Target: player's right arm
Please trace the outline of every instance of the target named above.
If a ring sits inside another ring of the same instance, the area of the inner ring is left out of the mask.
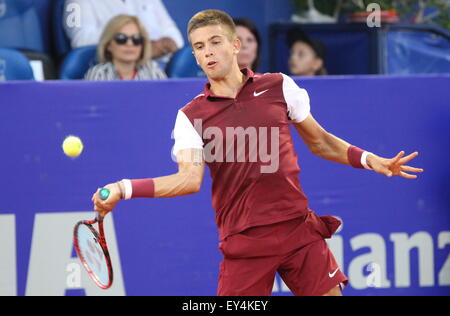
[[[203,157],[203,151],[200,149],[185,149],[179,151],[177,155],[178,166],[179,170],[177,174],[153,179],[155,187],[155,197],[173,197],[194,194],[200,191],[203,179],[205,167]]]
[[[200,189],[203,181],[205,164],[204,163],[202,149],[182,149],[177,153],[178,171],[176,174],[150,179],[132,180],[124,180],[103,186],[110,191],[110,197],[105,201],[100,198],[99,193],[100,189],[93,195],[92,200],[94,204],[94,209],[103,217],[114,209],[118,202],[123,199],[129,199],[133,197],[166,197],[164,198],[196,194]],[[133,188],[138,191],[140,192],[133,192]]]
[[[101,200],[99,194],[100,188],[93,196],[94,208],[99,214],[103,216],[112,211],[118,202],[122,199],[138,198],[169,197],[173,197],[193,194],[199,191],[203,180],[205,164],[203,154],[203,141],[199,134],[186,114],[181,109],[177,116],[174,131],[175,145],[173,149],[173,153],[177,160],[178,166],[178,173],[156,178],[129,180],[126,179],[115,183],[106,185],[105,188],[110,190],[110,197],[105,201]]]

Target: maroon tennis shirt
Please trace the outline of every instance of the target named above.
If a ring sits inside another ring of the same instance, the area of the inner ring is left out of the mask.
[[[309,98],[307,92],[296,85],[292,79],[282,73],[257,75],[248,69],[243,69],[246,79],[236,98],[216,96],[210,90],[210,84],[206,85],[205,91],[184,107],[178,113],[174,134],[175,141],[174,154],[183,149],[197,148],[202,149],[213,181],[212,190],[212,201],[221,240],[252,227],[272,224],[304,216],[308,211],[308,200],[300,185],[298,158],[294,150],[290,126],[291,122],[300,122],[307,118],[310,112]]]

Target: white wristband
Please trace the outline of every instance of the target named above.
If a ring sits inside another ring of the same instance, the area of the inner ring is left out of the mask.
[[[372,170],[372,169],[367,163],[367,157],[369,154],[373,154],[373,153],[365,151],[364,151],[361,157],[361,163],[364,167],[366,169]]]
[[[131,199],[132,195],[132,185],[131,181],[127,179],[123,179],[122,182],[124,184],[125,190],[125,198],[123,199],[127,200]]]

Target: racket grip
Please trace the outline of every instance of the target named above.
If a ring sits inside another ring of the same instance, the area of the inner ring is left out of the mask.
[[[108,199],[110,195],[110,190],[105,188],[102,188],[99,192],[99,194],[100,198],[104,201]],[[98,213],[96,218],[98,222],[103,222],[104,219],[105,218]]]
[[[104,188],[100,190],[99,194],[100,198],[104,201],[108,199],[110,195],[110,190],[105,188]]]

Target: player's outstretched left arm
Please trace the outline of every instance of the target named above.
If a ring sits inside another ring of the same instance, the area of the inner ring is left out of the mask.
[[[360,150],[341,139],[326,131],[310,114],[305,120],[300,123],[293,123],[296,129],[312,153],[322,158],[339,163],[356,166],[360,161],[352,161],[354,156],[358,157]],[[365,153],[363,156],[364,163],[359,164],[373,170],[388,177],[397,176],[403,177],[407,179],[416,179],[417,175],[411,173],[421,173],[425,170],[405,165],[419,154],[415,152],[405,157],[405,152],[402,151],[393,158],[384,158],[372,153]]]

